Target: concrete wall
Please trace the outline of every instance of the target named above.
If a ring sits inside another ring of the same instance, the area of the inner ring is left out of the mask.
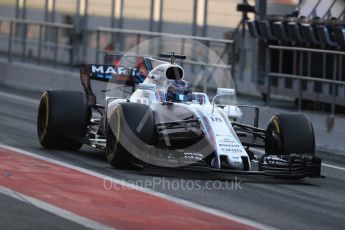
[[[22,63],[18,63],[14,62],[11,64],[4,60],[0,60],[0,84],[13,88],[17,89],[21,89],[33,91],[42,91],[42,92],[46,89],[55,89],[78,90],[82,90],[81,86],[78,72],[69,71],[50,68]]]

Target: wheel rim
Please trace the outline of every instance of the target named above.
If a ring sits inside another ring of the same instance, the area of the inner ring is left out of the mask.
[[[267,143],[268,148],[267,149],[269,154],[278,154],[282,153],[282,147],[281,136],[281,132],[278,121],[276,119],[272,119],[271,124],[267,131]]]
[[[108,162],[112,162],[114,158],[116,150],[117,150],[118,146],[118,142],[115,137],[111,128],[109,126],[108,131],[108,142],[106,148],[106,157],[108,161]]]

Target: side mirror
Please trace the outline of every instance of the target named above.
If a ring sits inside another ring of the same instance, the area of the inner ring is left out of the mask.
[[[223,96],[235,96],[235,89],[227,88],[217,88],[217,95],[213,98],[212,103],[213,108],[212,109],[212,113],[214,112],[215,102],[216,99]]]
[[[227,88],[217,88],[217,96],[220,95],[234,96],[235,94],[235,89]]]

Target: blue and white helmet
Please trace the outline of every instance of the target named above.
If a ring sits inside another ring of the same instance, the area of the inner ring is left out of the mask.
[[[192,95],[191,84],[186,81],[182,80],[169,80],[167,91],[167,98],[166,96],[167,101],[176,102],[180,102],[191,101],[192,99]]]

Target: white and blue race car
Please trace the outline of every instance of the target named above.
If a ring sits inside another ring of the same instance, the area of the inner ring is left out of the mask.
[[[38,112],[37,130],[40,143],[47,148],[78,149],[85,144],[104,150],[110,164],[116,168],[127,168],[152,166],[163,167],[172,167],[208,170],[212,172],[223,172],[243,174],[260,174],[286,178],[320,177],[321,159],[315,156],[315,140],[312,124],[306,116],[299,114],[277,114],[269,121],[266,129],[258,128],[259,109],[255,106],[251,107],[255,112],[254,125],[242,124],[243,108],[247,106],[223,104],[221,99],[234,97],[235,89],[225,88],[218,88],[212,102],[205,93],[192,92],[191,84],[184,80],[184,69],[174,60],[186,58],[181,55],[172,54],[162,56],[171,60],[159,61],[152,58],[142,58],[146,73],[135,68],[129,68],[113,65],[98,65],[84,64],[81,69],[81,81],[85,92],[75,92],[60,90],[48,90],[43,94]],[[108,87],[104,92],[121,89],[115,86],[120,82],[125,86],[130,86],[132,92],[126,97],[121,98],[107,94],[102,105],[97,104],[96,97],[91,86],[91,79],[107,82]],[[251,148],[261,148],[266,153],[257,158]]]

